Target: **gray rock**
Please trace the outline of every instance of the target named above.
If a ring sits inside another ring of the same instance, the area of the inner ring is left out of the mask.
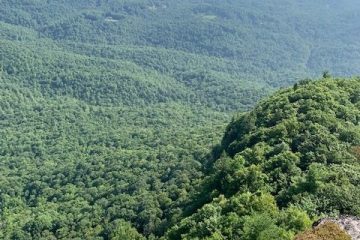
[[[325,218],[320,220],[315,223],[314,223],[313,227],[315,227],[315,228],[327,222],[333,222],[337,224],[351,236],[353,240],[360,240],[360,219],[359,217],[351,216],[341,216],[338,218]]]

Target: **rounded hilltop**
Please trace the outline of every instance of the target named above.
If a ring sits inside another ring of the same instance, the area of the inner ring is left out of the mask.
[[[194,202],[203,207],[193,209],[193,214],[171,229],[169,233],[169,238],[176,239],[180,236],[190,239],[195,236],[212,239],[293,239],[297,232],[310,228],[313,221],[323,216],[337,216],[341,214],[360,215],[360,190],[358,186],[360,179],[360,124],[360,78],[342,79],[327,78],[315,81],[307,80],[301,81],[291,88],[281,90],[261,102],[251,111],[240,115],[233,119],[226,129],[222,142],[213,152],[213,159],[209,164],[209,176],[204,180],[203,189]]]

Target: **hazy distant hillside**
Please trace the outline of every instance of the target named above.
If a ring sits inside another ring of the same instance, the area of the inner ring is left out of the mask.
[[[68,40],[80,43],[99,43],[117,45],[152,46],[229,59],[232,65],[238,66],[240,72],[267,82],[274,86],[282,85],[300,78],[314,74],[318,75],[325,69],[331,70],[334,74],[349,75],[358,73],[360,54],[359,48],[360,37],[359,14],[360,6],[355,0],[339,1],[303,1],[277,0],[258,3],[250,0],[238,1],[224,1],[220,4],[215,1],[147,1],[143,0],[133,1],[106,0],[90,1],[53,1],[49,2],[27,0],[29,1],[6,1],[0,11],[0,20],[7,23],[23,26],[37,31],[39,36],[61,41]]]

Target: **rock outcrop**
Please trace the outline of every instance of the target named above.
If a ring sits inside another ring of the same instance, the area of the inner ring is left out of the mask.
[[[352,240],[360,240],[360,219],[359,217],[349,216],[341,216],[338,218],[325,218],[318,221],[313,225],[315,228],[320,226],[323,224],[328,222],[332,222],[337,224],[345,231],[351,236]]]

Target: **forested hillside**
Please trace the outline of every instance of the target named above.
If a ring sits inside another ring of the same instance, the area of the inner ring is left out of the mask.
[[[185,224],[193,218],[201,224],[205,216],[197,216],[205,203],[216,204],[211,198],[227,200],[241,190],[232,186],[232,177],[226,180],[219,173],[220,155],[228,161],[246,148],[251,148],[260,140],[250,134],[248,128],[238,130],[237,120],[226,130],[226,125],[236,113],[250,110],[261,99],[281,87],[288,86],[304,78],[318,76],[327,68],[333,75],[349,76],[359,74],[360,58],[360,6],[355,0],[339,1],[310,1],[274,0],[261,3],[248,0],[235,1],[189,0],[71,0],[2,0],[0,11],[0,239],[129,239],[188,238],[244,236],[244,232],[234,234],[222,225],[210,224],[211,232],[200,232],[192,233],[194,226]],[[283,219],[271,225],[288,236],[308,226],[309,221],[322,213],[348,212],[357,213],[353,208],[338,209],[336,205],[317,206],[318,192],[309,193],[307,203],[300,203],[301,193],[294,190],[287,175],[278,183],[276,173],[264,171],[259,161],[254,168],[266,175],[255,201],[266,201],[274,211],[273,217],[299,215],[303,222],[298,226],[289,228],[282,226]],[[352,111],[341,99],[350,94],[357,109],[357,80],[348,81],[355,90],[345,89],[329,80],[325,85],[331,85],[339,95],[339,108],[350,120],[349,127],[340,121],[338,126],[348,129],[349,136],[343,132],[339,141],[356,141],[358,129]],[[308,156],[309,166],[301,165],[296,171],[301,179],[309,167],[314,157],[326,150],[314,149],[314,156]],[[275,147],[277,136],[282,134],[282,128],[277,131],[263,153]],[[296,149],[288,149],[296,163],[303,157]],[[256,114],[266,114],[272,106],[263,113],[258,107],[250,114],[244,115],[239,119]],[[225,129],[227,133],[221,147],[217,146]],[[345,150],[338,158],[353,159]],[[305,97],[307,84],[297,86]],[[246,195],[251,202],[255,187]],[[278,122],[284,118],[280,113],[275,113]],[[355,175],[349,182],[350,190],[356,179]],[[338,128],[328,130],[337,137]],[[319,86],[328,98],[327,87]],[[240,222],[236,229],[243,232]],[[335,126],[337,119],[330,119]],[[229,229],[236,228],[229,222]],[[306,132],[306,126],[298,127]],[[330,206],[332,211],[323,210]]]
[[[169,0],[95,0],[78,0],[74,2],[69,0],[47,1],[30,0],[16,1],[3,1],[0,16],[3,31],[10,32],[10,38],[19,40],[33,38],[54,40],[65,48],[78,53],[134,61],[140,65],[155,68],[160,71],[173,72],[174,70],[189,71],[197,67],[196,71],[217,70],[222,73],[229,72],[233,78],[264,81],[274,86],[282,85],[310,75],[317,75],[327,68],[337,75],[354,75],[359,65],[359,14],[360,6],[356,0],[330,1],[326,0],[304,1],[276,0],[258,3],[250,0],[217,2],[212,0],[181,1]],[[194,58],[201,62],[208,62],[183,66],[184,62],[188,63]],[[153,56],[158,56],[158,50],[163,58],[169,55],[167,59],[153,59]],[[24,36],[23,33],[28,31],[31,36]],[[14,24],[17,28],[13,29]]]
[[[214,153],[214,160],[210,163],[208,175],[200,186],[199,195],[194,199],[195,209],[200,203],[204,205],[171,229],[166,236],[170,239],[242,239],[246,240],[259,239],[294,239],[294,234],[309,227],[313,220],[322,216],[343,214],[360,215],[360,190],[358,186],[360,179],[360,124],[360,78],[348,80],[328,79],[316,81],[303,81],[291,88],[279,92],[257,105],[255,109],[234,119],[227,128],[221,144]]]

